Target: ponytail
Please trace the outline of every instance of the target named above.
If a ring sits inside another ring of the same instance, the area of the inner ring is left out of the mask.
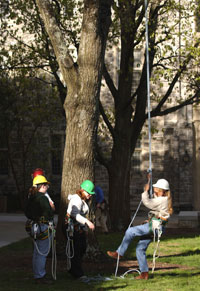
[[[173,214],[173,210],[172,199],[170,190],[169,190],[165,192],[167,193],[164,195],[168,197],[168,211],[171,216]]]
[[[33,196],[37,194],[39,190],[37,187],[33,186],[29,189],[29,192],[28,197],[29,197]]]
[[[78,194],[82,200],[86,200],[85,193],[84,195],[84,190],[82,189],[80,189],[76,191],[76,194]]]

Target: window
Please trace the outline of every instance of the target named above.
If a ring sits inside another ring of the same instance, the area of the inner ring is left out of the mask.
[[[56,175],[60,175],[62,172],[62,161],[64,145],[64,136],[60,134],[53,134],[51,137],[51,160],[52,174]]]

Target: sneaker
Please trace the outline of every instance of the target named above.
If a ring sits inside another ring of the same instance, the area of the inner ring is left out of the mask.
[[[118,256],[120,260],[121,258],[123,257],[116,252],[117,251],[111,252],[113,251],[107,251],[107,255],[115,259],[118,259]]]

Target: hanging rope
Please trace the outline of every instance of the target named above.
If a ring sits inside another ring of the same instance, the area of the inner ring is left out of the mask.
[[[144,0],[145,12],[145,31],[146,51],[146,61],[147,81],[147,101],[148,121],[148,128],[149,148],[149,167],[148,172],[150,175],[149,174],[150,194],[150,198],[152,198],[152,165],[151,146],[151,112],[150,93],[150,81],[149,62],[149,51],[148,24],[148,14],[147,7],[148,9],[147,0]],[[141,200],[140,202],[134,216],[129,225],[128,228],[130,228],[136,216],[142,202]],[[115,277],[117,277],[117,275],[119,264],[119,253],[118,255],[115,273]],[[138,270],[132,269],[122,275],[121,278],[124,278],[125,274],[135,271],[139,273],[140,273]],[[154,263],[154,267],[155,269],[155,265]]]
[[[152,199],[152,166],[151,147],[151,112],[150,93],[150,82],[149,63],[149,50],[148,25],[148,13],[147,9],[148,5],[147,4],[147,0],[144,0],[145,10],[145,31],[146,49],[146,62],[147,80],[147,101],[148,119],[148,128],[149,146],[149,166],[148,173],[150,173],[150,196]]]
[[[138,212],[142,202],[142,200],[141,200],[133,217],[128,227],[128,229],[130,228],[133,223],[134,220],[137,214],[137,212]],[[115,277],[117,277],[117,275],[119,264],[119,252],[118,255],[117,262],[115,272]],[[139,271],[135,269],[133,269],[129,270],[128,272],[126,272],[121,276],[119,277],[123,278],[124,278],[124,277],[127,273],[136,271],[136,272],[140,273]]]

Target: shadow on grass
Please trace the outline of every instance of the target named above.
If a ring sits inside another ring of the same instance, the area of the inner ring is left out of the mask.
[[[164,258],[175,257],[179,257],[183,256],[183,257],[187,256],[198,255],[200,254],[200,249],[196,249],[198,250],[190,251],[192,250],[183,253],[175,254],[160,256],[160,258]]]
[[[179,278],[184,277],[182,278],[188,277],[192,277],[200,275],[200,271],[197,272],[191,272],[193,273],[189,272],[191,273],[185,272],[176,273],[166,272],[162,273],[158,273],[154,276],[157,278],[158,277],[162,278],[170,276],[168,277],[181,277]]]

